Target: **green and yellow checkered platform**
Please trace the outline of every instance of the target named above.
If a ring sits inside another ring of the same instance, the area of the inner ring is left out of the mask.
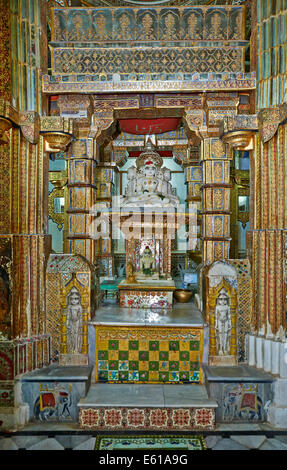
[[[146,326],[140,327],[118,327],[95,325],[96,345],[95,358],[95,379],[99,382],[134,383],[202,383],[202,373],[200,365],[202,361],[203,337],[203,328],[177,327],[150,327]]]

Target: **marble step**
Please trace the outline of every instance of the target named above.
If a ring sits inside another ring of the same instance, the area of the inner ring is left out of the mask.
[[[218,402],[209,398],[205,386],[201,385],[177,384],[179,385],[168,384],[164,385],[158,384],[102,384],[98,383],[92,385],[86,397],[81,399],[78,403],[79,413],[79,424],[82,429],[121,430],[174,430],[213,429],[215,425],[215,410]]]
[[[134,407],[186,407],[190,408],[195,407],[206,407],[217,408],[217,401],[209,399],[205,385],[177,384],[179,385],[167,384],[163,385],[159,384],[106,384],[98,383],[92,384],[86,397],[81,399],[78,403],[78,407],[84,408],[96,406],[99,407],[123,406]]]

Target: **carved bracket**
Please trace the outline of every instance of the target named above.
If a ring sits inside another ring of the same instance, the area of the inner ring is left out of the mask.
[[[287,103],[283,103],[281,106],[274,108],[267,108],[262,110],[258,113],[259,129],[259,134],[262,141],[264,143],[268,142],[275,134],[280,124],[287,119]]]
[[[20,127],[23,135],[27,141],[33,144],[37,144],[39,140],[40,126],[40,117],[38,113],[33,111],[20,112],[14,108],[11,104],[4,100],[0,98],[0,143],[9,143],[9,139],[5,133],[13,127]]]
[[[47,152],[54,153],[65,151],[67,147],[71,142],[75,133],[75,125],[72,119],[55,116],[42,116],[41,119],[41,129],[40,133],[44,138],[46,146],[45,149]]]
[[[72,119],[65,118],[56,116],[57,117],[46,116],[40,117],[38,113],[33,111],[21,112],[17,110],[8,102],[0,98],[0,143],[10,143],[6,134],[12,127],[20,127],[22,133],[25,139],[32,144],[38,144],[40,133],[44,137],[46,144],[46,151],[51,152],[59,152],[65,150],[67,145],[71,142],[74,132],[74,123]]]
[[[238,115],[233,117],[225,117],[220,123],[220,129],[219,131],[220,137],[224,143],[231,145],[232,148],[238,150],[253,150],[253,137],[258,130],[258,122],[257,115]]]

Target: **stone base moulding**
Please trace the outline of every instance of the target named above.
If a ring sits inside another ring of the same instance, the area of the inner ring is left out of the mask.
[[[89,364],[89,358],[87,354],[60,354],[59,363],[60,366],[81,366],[79,365],[88,366]]]
[[[166,431],[177,430],[186,431],[195,429],[204,430],[214,429],[215,425],[215,408],[134,408],[122,407],[118,408],[104,407],[99,408],[80,408],[79,413],[79,424],[81,429],[110,430],[157,430]]]
[[[209,356],[209,365],[214,366],[236,366],[237,364],[237,360],[236,356]]]

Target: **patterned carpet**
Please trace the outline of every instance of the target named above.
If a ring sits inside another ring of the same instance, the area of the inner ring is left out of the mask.
[[[206,446],[204,438],[201,436],[190,436],[192,437],[173,435],[156,435],[158,436],[153,435],[129,436],[131,437],[117,435],[109,436],[102,435],[97,437],[95,446],[95,450],[206,450]]]

